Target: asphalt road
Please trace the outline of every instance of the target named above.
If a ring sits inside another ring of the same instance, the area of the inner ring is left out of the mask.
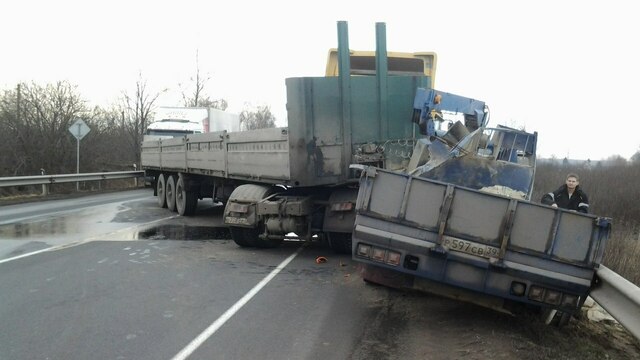
[[[221,206],[200,205],[199,216],[192,218],[178,217],[164,209],[158,209],[148,190],[55,201],[7,206],[0,209],[3,256],[0,260],[0,313],[0,359],[168,359],[181,357],[219,359],[347,358],[357,344],[352,334],[362,332],[372,311],[360,302],[372,288],[363,287],[348,256],[334,254],[320,244],[286,243],[276,250],[243,250],[230,240],[228,232],[220,226]],[[225,319],[221,326],[197,345],[191,344],[202,332]],[[316,256],[325,256],[329,261],[320,265],[315,262]],[[273,277],[273,271],[287,259],[291,260]],[[256,286],[272,274],[272,278],[256,291]],[[247,303],[229,313],[244,298]],[[354,282],[359,291],[352,291]],[[253,289],[254,296],[246,298]]]
[[[220,225],[222,208],[207,202],[200,203],[196,217],[181,217],[157,207],[149,189],[88,197],[0,207],[0,359],[386,359],[521,359],[539,359],[534,356],[549,347],[530,326],[528,320],[515,318],[476,306],[421,293],[409,293],[364,283],[349,256],[335,254],[321,243],[286,242],[277,249],[242,249],[230,240],[228,231]],[[315,259],[323,255],[329,261],[318,264]]]

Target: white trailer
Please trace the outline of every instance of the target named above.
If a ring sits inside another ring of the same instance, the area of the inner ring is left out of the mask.
[[[236,132],[240,131],[240,118],[239,114],[232,113],[228,112],[218,109],[209,107],[208,110],[208,116],[206,122],[205,128],[206,132],[215,132],[219,131]]]

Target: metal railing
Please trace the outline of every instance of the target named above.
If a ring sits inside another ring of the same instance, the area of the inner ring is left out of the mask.
[[[7,177],[0,177],[0,187],[22,186],[29,185],[41,185],[87,181],[109,180],[113,179],[132,178],[136,178],[144,176],[144,171],[123,171],[119,172],[86,173],[74,174],[45,175],[29,176]]]
[[[640,290],[637,286],[603,265],[601,265],[597,271],[597,279],[595,287],[591,291],[590,296],[623,326],[637,339],[640,340]]]

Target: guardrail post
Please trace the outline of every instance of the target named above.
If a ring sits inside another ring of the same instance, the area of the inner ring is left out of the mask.
[[[137,188],[138,186],[138,177],[134,177],[134,187]],[[134,171],[137,171],[137,164],[135,163],[134,162],[133,167]]]
[[[49,192],[48,189],[48,184],[42,184],[42,196],[47,196]],[[42,167],[40,170],[42,176],[46,175],[45,174],[45,171]]]

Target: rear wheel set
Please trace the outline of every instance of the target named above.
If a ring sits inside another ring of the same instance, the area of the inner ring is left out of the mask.
[[[197,206],[198,198],[198,193],[192,189],[190,191],[187,187],[185,176],[179,173],[176,184],[175,189],[175,195],[176,209],[178,213],[182,216],[188,216],[194,214]]]
[[[175,175],[175,174],[162,173],[158,177],[156,184],[157,201],[159,206],[178,213],[183,216],[192,215],[196,210],[198,199],[198,192],[188,188],[185,176],[182,174]]]

